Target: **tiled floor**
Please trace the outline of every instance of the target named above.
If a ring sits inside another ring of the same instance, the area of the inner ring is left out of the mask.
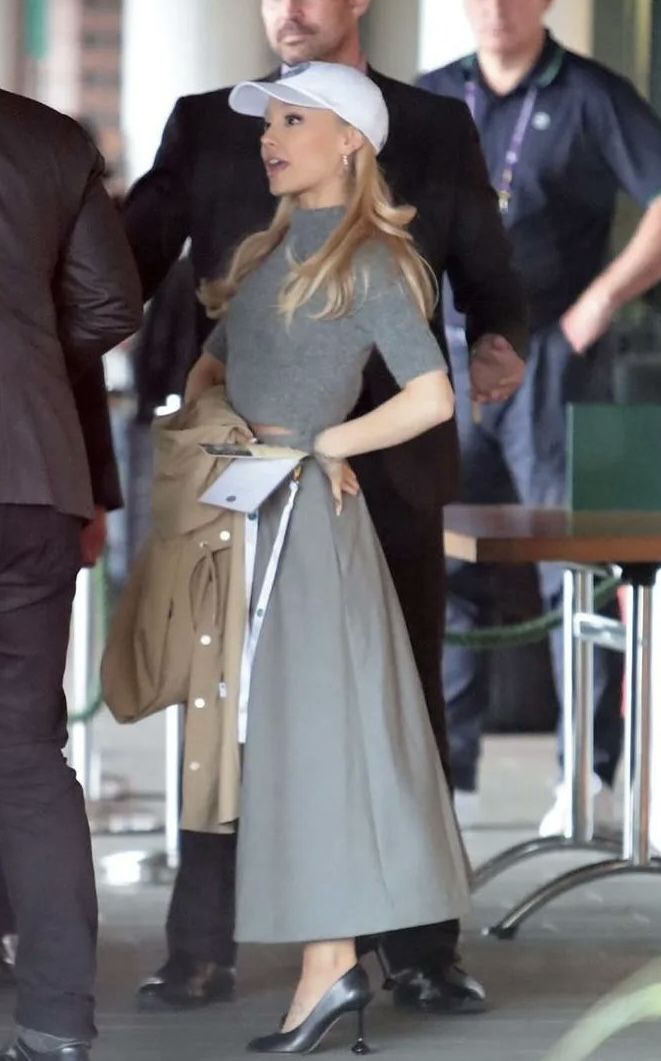
[[[563,856],[550,856],[510,872],[476,895],[475,911],[466,925],[464,952],[466,966],[484,981],[490,997],[491,1011],[480,1017],[441,1019],[395,1013],[388,996],[380,993],[370,1011],[369,1038],[375,1050],[394,1061],[514,1061],[543,1058],[565,1031],[599,998],[661,954],[661,882],[630,878],[583,889],[555,903],[530,922],[515,941],[505,943],[481,936],[480,930],[532,885],[577,860]],[[244,1056],[244,1044],[253,1034],[274,1029],[296,975],[297,952],[287,948],[245,948],[240,959],[240,996],[236,1003],[189,1015],[140,1015],[134,1009],[133,994],[140,977],[152,971],[162,958],[162,929],[169,892],[164,887],[115,889],[101,886],[102,919],[99,982],[99,1025],[101,1037],[93,1056],[100,1061],[233,1061]],[[553,774],[553,750],[549,739],[491,739],[486,756],[480,824],[467,837],[471,853],[478,859],[528,834],[548,800],[547,782]],[[605,1061],[658,1061],[661,1057],[661,1025],[647,1024],[630,1031],[594,1056]],[[348,1055],[350,1028],[339,1025],[320,1056],[344,1057]],[[12,995],[0,996],[0,1017],[8,1029]],[[124,841],[99,839],[96,845],[99,856]]]

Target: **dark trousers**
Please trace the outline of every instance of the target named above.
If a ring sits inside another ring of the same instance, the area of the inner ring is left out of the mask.
[[[434,733],[446,774],[449,778],[449,758],[440,671],[440,657],[444,624],[445,569],[442,545],[442,512],[422,515],[393,493],[376,461],[362,466],[357,461],[357,472],[398,593],[423,686]],[[233,940],[236,837],[181,832],[181,859],[167,922],[168,953],[184,952],[199,959],[232,966],[236,955]],[[458,921],[389,932],[381,941],[387,959],[393,971],[424,963],[431,967],[443,967],[455,960],[459,933]]]
[[[80,562],[80,520],[45,507],[0,505],[0,857],[19,938],[16,972],[18,989],[17,1024],[57,1036],[89,1040],[94,1036],[93,999],[97,913],[90,839],[82,792],[61,751],[66,742],[66,708],[62,686],[75,581]]]
[[[471,408],[465,343],[456,336],[450,345],[456,392],[462,471],[461,499],[466,503],[497,504],[517,498],[521,503],[541,508],[566,505],[566,402],[586,399],[603,400],[607,395],[608,348],[597,348],[585,359],[574,356],[558,327],[549,327],[533,335],[525,381],[519,392],[509,401],[483,407],[480,424],[474,423]],[[452,771],[457,788],[470,791],[476,788],[481,735],[488,702],[489,655],[454,646],[446,646],[443,655],[443,681],[446,694]],[[594,671],[595,711],[594,718],[595,770],[605,783],[612,785],[622,745],[621,697],[623,666],[621,655],[597,648]],[[448,627],[464,633],[486,623],[491,604],[489,568],[453,561],[448,564]],[[546,608],[556,607],[561,602],[562,572],[558,565],[542,564],[539,570],[541,595]],[[561,630],[556,630],[551,640],[554,675],[561,702],[563,662]],[[616,602],[604,613],[618,615]]]

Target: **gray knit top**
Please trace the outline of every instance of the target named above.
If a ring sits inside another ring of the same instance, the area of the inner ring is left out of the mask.
[[[325,308],[326,294],[322,291],[296,313],[290,325],[277,311],[279,291],[290,268],[291,255],[301,262],[320,249],[342,218],[344,207],[322,209],[295,211],[287,238],[242,284],[224,319],[219,322],[205,343],[205,351],[225,363],[227,392],[232,406],[249,424],[267,424],[287,428],[308,446],[319,431],[344,421],[354,407],[361,391],[363,370],[373,348],[377,347],[394,379],[402,387],[417,376],[433,370],[447,370],[445,359],[428,325],[415,304],[388,248],[377,240],[362,247],[356,261],[356,301],[350,314],[335,320],[315,320],[312,316]]]

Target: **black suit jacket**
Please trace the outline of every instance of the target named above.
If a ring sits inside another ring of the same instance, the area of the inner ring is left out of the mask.
[[[0,502],[50,506],[82,518],[92,514],[93,500],[112,508],[118,500],[101,362],[101,355],[137,328],[141,318],[140,284],[122,226],[102,184],[103,162],[88,137],[74,121],[33,101],[0,90],[0,371]]]
[[[488,331],[506,336],[519,351],[525,344],[525,309],[520,285],[512,270],[509,248],[470,114],[463,102],[436,96],[370,71],[383,93],[390,112],[391,132],[380,162],[397,200],[414,205],[419,211],[412,228],[417,243],[440,281],[448,273],[458,308],[466,314],[470,342]],[[259,153],[260,122],[233,113],[228,106],[229,88],[179,99],[168,122],[152,170],[137,182],[125,203],[127,231],[140,270],[146,299],[157,289],[188,236],[191,240],[191,257],[197,279],[216,276],[225,269],[232,251],[247,234],[269,224],[274,208]],[[360,462],[361,482],[371,504],[387,505],[384,487],[418,512],[434,513],[455,494],[457,463],[456,428],[452,422],[398,448],[371,455]],[[357,412],[366,411],[395,394],[397,387],[377,353],[366,368],[364,390]],[[445,345],[440,312],[433,326],[443,349]],[[200,340],[211,326],[200,317]]]

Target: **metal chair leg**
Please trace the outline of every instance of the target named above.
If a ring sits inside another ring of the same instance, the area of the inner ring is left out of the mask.
[[[651,799],[652,644],[655,627],[660,617],[654,614],[652,588],[656,575],[656,568],[650,565],[631,565],[624,569],[624,577],[630,584],[629,616],[627,630],[625,777],[625,824],[621,857],[570,871],[544,886],[522,901],[499,922],[487,930],[487,934],[503,939],[512,939],[522,923],[549,902],[578,886],[622,874],[661,874],[661,859],[651,857],[649,830],[649,814]]]
[[[507,870],[529,859],[539,855],[582,850],[588,852],[620,854],[621,846],[615,839],[596,837],[592,840],[580,842],[569,837],[557,836],[556,837],[538,838],[522,842],[483,862],[472,874],[471,883],[472,892],[476,891]]]
[[[598,863],[591,866],[580,867],[565,874],[539,889],[522,901],[496,924],[485,930],[485,935],[490,935],[502,940],[510,940],[515,937],[521,924],[548,903],[579,886],[625,874],[661,874],[661,859],[656,859],[647,865],[637,866],[624,859],[615,859]]]
[[[594,572],[589,568],[579,567],[565,570],[563,583],[564,679],[563,697],[564,709],[563,750],[564,756],[564,782],[568,804],[568,826],[564,836],[531,839],[509,849],[480,865],[473,874],[472,889],[476,890],[518,863],[541,854],[573,850],[619,854],[621,847],[610,839],[593,836],[592,799],[593,746],[593,645],[576,638],[574,628],[576,615],[585,613],[590,614],[594,606]]]

